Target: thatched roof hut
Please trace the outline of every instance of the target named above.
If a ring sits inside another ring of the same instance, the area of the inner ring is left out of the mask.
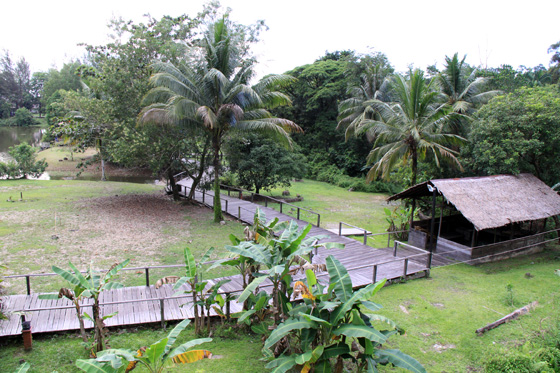
[[[484,177],[475,177],[451,179],[437,179],[418,184],[402,192],[389,197],[389,201],[407,198],[416,198],[432,195],[434,189],[459,211],[464,217],[472,223],[477,231],[505,226],[509,224],[543,219],[560,214],[560,196],[544,183],[531,174],[521,174],[519,175],[500,175]]]

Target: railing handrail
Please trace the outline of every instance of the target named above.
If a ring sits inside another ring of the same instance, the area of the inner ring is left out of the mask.
[[[545,232],[541,232],[522,237],[516,238],[509,240],[501,241],[494,243],[477,246],[472,247],[472,249],[476,249],[483,248],[488,246],[492,246],[503,243],[508,242],[513,242],[523,240],[532,237],[549,234],[549,233],[560,232],[560,228],[556,228]]]
[[[220,184],[221,188],[222,187],[232,188],[234,190],[251,193],[253,195],[255,195],[266,198],[273,201],[300,209],[316,215],[320,215],[320,214],[314,211],[295,205],[291,204],[291,203],[280,200],[270,196],[264,195],[250,191],[245,189],[227,185],[223,184]]]
[[[429,251],[425,250],[415,246],[395,240],[395,245],[399,245],[407,247],[411,249],[417,250],[422,252],[423,253],[429,253]]]

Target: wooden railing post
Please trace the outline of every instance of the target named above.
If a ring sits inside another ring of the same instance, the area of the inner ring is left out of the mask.
[[[228,293],[226,293],[226,300],[227,298],[226,307],[226,318],[229,322],[230,318],[231,310],[231,304],[230,306],[231,301],[230,294]]]
[[[300,209],[298,206],[297,211],[297,219],[300,220]]]
[[[238,206],[238,218],[241,219],[241,206]]]
[[[146,286],[148,287],[150,286],[149,279],[149,268],[147,267],[145,268],[145,272]]]
[[[408,267],[408,263],[409,259],[407,257],[404,261],[404,271],[403,275],[406,279]]]
[[[398,243],[399,242],[395,241],[394,246],[394,251],[393,256],[396,257],[397,253],[397,249]]]
[[[166,329],[165,323],[165,319],[164,312],[165,314],[164,303],[164,299],[161,298],[159,299],[160,303],[160,313],[161,327],[164,329]]]
[[[284,203],[280,202],[280,213],[283,213],[282,209],[283,211],[283,204]]]
[[[377,275],[378,267],[379,266],[375,265],[373,267],[373,279],[372,277],[373,283],[376,283]]]
[[[390,242],[391,234],[389,231],[387,235],[388,236],[388,240],[387,247],[390,247]]]
[[[339,230],[338,235],[341,236],[342,234],[342,222],[339,222]]]
[[[265,207],[268,207],[268,200],[269,199],[265,198]]]
[[[320,214],[317,214],[317,227],[320,227]]]
[[[26,276],[26,283],[27,291],[27,295],[30,295],[31,293],[30,276]]]
[[[364,233],[363,244],[366,245],[367,245],[367,230],[364,229]]]
[[[202,195],[202,202],[205,203],[205,191],[203,188]]]
[[[228,210],[228,200],[225,200],[225,211],[227,214]]]

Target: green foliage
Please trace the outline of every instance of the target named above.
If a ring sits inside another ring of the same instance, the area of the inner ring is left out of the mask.
[[[218,293],[221,286],[231,281],[230,279],[217,281],[214,285],[207,289],[208,281],[202,281],[202,266],[212,255],[214,248],[210,248],[197,263],[190,249],[186,246],[184,250],[185,270],[185,276],[178,279],[174,286],[174,290],[179,294],[192,294],[192,302],[194,309],[195,335],[201,334],[203,328],[207,324],[207,334],[211,335],[210,311],[214,310],[223,317],[224,316],[223,309],[226,301],[221,294]],[[188,284],[188,289],[183,291],[179,291],[184,284]]]
[[[258,134],[247,134],[229,137],[224,145],[224,151],[230,170],[236,174],[238,186],[260,193],[261,189],[268,190],[280,186],[289,188],[291,179],[302,179],[306,173],[306,158],[296,149],[287,149],[271,139]]]
[[[427,371],[415,359],[397,350],[381,349],[390,336],[398,332],[403,333],[394,322],[387,318],[373,313],[379,310],[381,306],[369,300],[384,286],[385,280],[369,285],[357,291],[353,290],[350,277],[346,269],[336,258],[329,256],[326,260],[326,265],[329,275],[329,284],[320,284],[312,270],[306,270],[307,286],[299,281],[294,284],[294,289],[303,299],[303,303],[293,306],[287,319],[276,327],[264,343],[263,354],[272,361],[266,366],[276,372],[284,372],[296,365],[303,366],[303,372],[308,370],[342,372],[345,360],[352,365],[352,371],[376,371],[378,365],[392,365],[416,372]],[[379,330],[371,324],[377,322],[387,328]]]
[[[184,363],[189,363],[200,360],[211,355],[209,351],[201,350],[193,350],[189,351],[190,348],[203,343],[213,341],[209,338],[195,339],[182,344],[174,348],[172,348],[179,335],[186,327],[190,323],[190,319],[186,319],[181,322],[170,332],[168,336],[148,346],[137,350],[117,349],[111,349],[98,352],[95,359],[84,360],[80,359],[76,361],[76,366],[80,369],[89,373],[102,372],[127,372],[135,367],[139,363],[152,373],[159,373],[164,371],[166,367],[171,361],[177,364]]]
[[[411,185],[417,184],[418,160],[424,160],[428,156],[438,167],[443,160],[462,168],[456,156],[457,152],[453,148],[464,144],[465,139],[450,132],[449,123],[465,116],[451,111],[449,105],[438,103],[438,92],[433,90],[431,86],[433,81],[427,80],[421,70],[411,71],[408,79],[400,75],[394,76],[393,85],[398,102],[389,104],[374,99],[372,105],[379,113],[381,119],[368,121],[362,124],[357,132],[358,135],[372,131],[378,135],[372,150],[368,156],[368,164],[373,164],[368,174],[368,180],[373,180],[379,176],[388,179],[391,171],[400,164],[410,162],[412,173]]]
[[[234,236],[231,242],[235,244],[225,248],[237,256],[233,258],[225,259],[215,264],[233,265],[239,269],[244,279],[244,290],[237,302],[249,302],[244,304],[245,314],[240,315],[240,322],[255,314],[261,322],[267,312],[266,308],[272,308],[276,324],[284,317],[290,309],[289,300],[291,296],[291,290],[290,286],[292,275],[298,271],[294,266],[299,265],[300,269],[305,265],[315,268],[316,266],[309,264],[305,258],[313,249],[320,246],[329,247],[341,247],[341,244],[325,243],[317,244],[323,236],[306,237],[311,229],[311,224],[300,230],[295,220],[279,222],[277,218],[267,221],[264,212],[258,208],[255,214],[253,228],[247,228],[244,242]],[[272,287],[270,298],[265,295],[256,293],[256,289],[265,281],[270,281]],[[268,299],[272,299],[272,304],[268,304]]]
[[[77,92],[81,92],[83,87],[80,78],[78,74],[78,70],[81,64],[79,60],[75,60],[64,64],[60,71],[54,69],[50,69],[47,74],[46,79],[43,84],[43,87],[41,101],[43,105],[47,107],[47,114],[48,112],[48,107],[53,101],[53,97],[59,90]]]
[[[9,148],[8,152],[14,160],[7,163],[0,162],[0,177],[15,178],[26,178],[29,176],[36,178],[40,176],[45,171],[47,164],[45,160],[36,161],[36,149],[24,142],[18,145]]]
[[[104,320],[115,315],[113,314],[101,316],[100,311],[99,297],[104,290],[108,290],[122,288],[122,284],[112,280],[120,270],[126,266],[131,260],[128,259],[120,263],[113,265],[105,274],[95,270],[90,266],[85,276],[71,263],[69,263],[70,271],[62,269],[56,266],[52,267],[53,272],[59,275],[71,285],[74,289],[61,288],[58,294],[46,294],[38,296],[42,299],[55,299],[63,296],[69,299],[74,303],[80,325],[81,334],[85,343],[87,340],[83,320],[85,318],[92,322],[94,327],[94,339],[92,349],[93,353],[103,350],[107,339],[107,332],[105,328]],[[80,303],[85,298],[89,298],[93,300],[92,309],[92,315],[82,312]]]
[[[155,123],[159,125],[176,125],[203,130],[211,140],[213,156],[214,200],[214,221],[219,222],[223,218],[221,210],[219,176],[221,167],[220,154],[224,137],[230,130],[247,131],[256,131],[268,134],[275,139],[287,145],[291,144],[289,132],[302,130],[291,120],[273,117],[268,110],[281,106],[290,104],[290,99],[277,89],[293,79],[287,76],[277,75],[267,76],[253,86],[247,85],[253,73],[254,60],[248,58],[249,46],[256,31],[250,27],[237,24],[231,21],[226,14],[221,19],[211,23],[204,32],[204,36],[194,56],[204,60],[192,63],[187,59],[176,64],[166,63],[156,63],[152,65],[154,72],[150,80],[154,87],[143,100],[148,105],[141,112],[141,123]]]
[[[547,87],[523,88],[507,95],[494,98],[478,112],[472,127],[470,138],[470,145],[465,154],[469,166],[476,175],[483,175],[531,173],[549,185],[553,185],[560,180],[560,171],[557,166],[557,161],[560,156],[560,94],[554,86]]]
[[[23,107],[16,110],[14,118],[14,124],[17,126],[30,126],[36,124],[36,122],[32,114],[27,108]]]

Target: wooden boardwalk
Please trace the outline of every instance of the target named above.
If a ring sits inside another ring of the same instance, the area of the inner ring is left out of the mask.
[[[308,236],[327,236],[320,242],[339,242],[345,245],[345,249],[320,249],[315,251],[312,259],[313,263],[325,263],[326,256],[333,255],[347,268],[354,287],[361,287],[383,278],[394,280],[412,276],[417,277],[427,276],[428,271],[427,267],[429,252],[414,248],[400,247],[395,254],[393,247],[376,249],[344,236],[339,235],[314,225]],[[153,285],[129,287],[103,292],[100,298],[103,316],[117,311],[117,315],[106,320],[106,326],[123,326],[194,318],[193,309],[187,296],[175,296],[171,285],[164,285],[157,289]],[[5,309],[9,312],[24,312],[27,320],[31,322],[32,333],[40,333],[73,330],[78,330],[79,326],[74,305],[68,299],[46,300],[39,299],[38,292],[30,295],[13,295],[4,297]],[[308,222],[295,219],[271,208],[260,206],[251,202],[222,195],[222,210],[246,223],[251,224],[257,207],[261,208],[269,220],[278,217],[281,221],[291,219],[296,221],[300,227],[306,226]],[[0,337],[21,334],[21,323],[19,314],[12,314],[8,320],[0,321]],[[221,292],[230,294],[243,291],[240,275],[228,277],[232,281],[221,287]],[[196,200],[212,208],[213,199],[211,195],[196,191],[195,196]],[[229,306],[231,314],[241,311],[241,305],[232,300]],[[449,263],[434,255],[432,266],[444,265]],[[183,193],[190,187],[188,179],[179,182]],[[317,278],[328,280],[328,273],[322,273]],[[86,305],[84,311],[91,315],[91,308]],[[86,320],[85,325],[88,329],[92,327],[91,322]],[[213,281],[209,279],[209,286],[213,285]],[[266,282],[262,287],[266,288]]]

